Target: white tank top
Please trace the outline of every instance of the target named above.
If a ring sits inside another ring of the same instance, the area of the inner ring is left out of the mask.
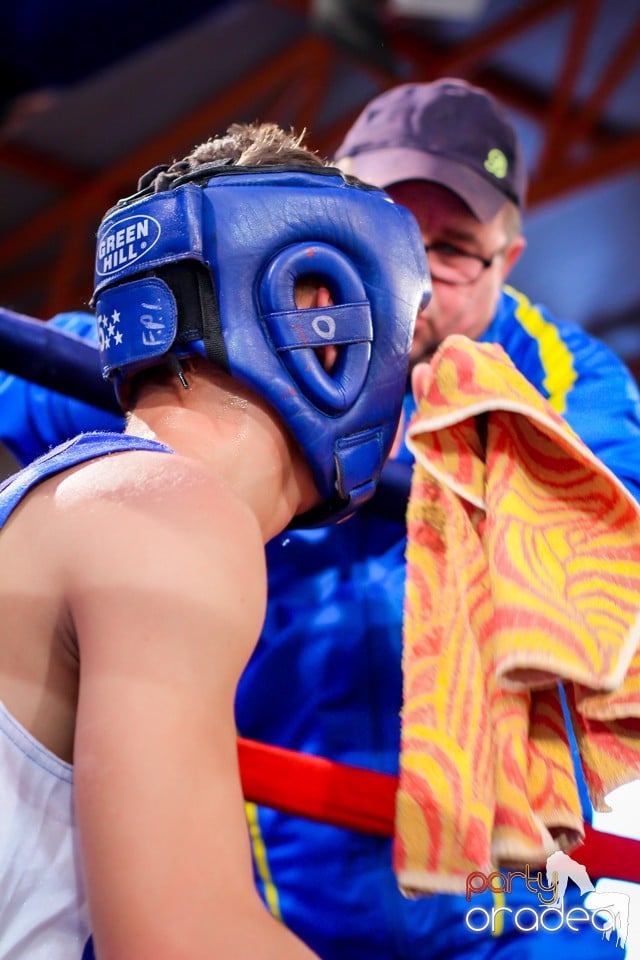
[[[39,744],[0,704],[0,960],[81,960],[90,932],[88,913],[75,820],[73,794],[73,768]]]

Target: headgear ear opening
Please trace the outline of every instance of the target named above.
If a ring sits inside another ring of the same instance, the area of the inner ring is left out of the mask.
[[[273,406],[300,445],[312,469],[324,506],[305,519],[316,522],[345,517],[371,496],[392,443],[404,393],[414,320],[430,284],[422,240],[415,219],[381,191],[348,182],[332,167],[316,170],[222,167],[203,179],[182,177],[163,192],[130,199],[106,215],[98,235],[95,296],[104,376],[127,379],[142,367],[160,363],[167,354],[206,356],[256,391]],[[329,307],[297,308],[295,296],[296,284],[310,276],[325,278],[335,302]],[[329,346],[336,359],[326,370],[317,354]]]
[[[352,406],[363,388],[368,371],[373,333],[370,307],[363,284],[353,265],[343,253],[325,243],[298,243],[287,247],[278,253],[268,265],[260,283],[259,298],[263,317],[275,348],[300,391],[320,410],[329,415],[342,414]],[[295,293],[297,281],[310,274],[324,277],[334,293],[335,304],[330,307],[308,308],[303,311],[296,306]],[[337,360],[331,372],[325,370],[313,350],[330,345],[337,350]]]

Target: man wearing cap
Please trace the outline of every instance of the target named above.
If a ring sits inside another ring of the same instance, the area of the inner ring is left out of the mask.
[[[382,93],[364,108],[336,153],[339,167],[385,190],[413,213],[421,226],[433,281],[433,295],[427,308],[418,317],[413,349],[413,362],[426,358],[448,334],[463,334],[480,341],[500,343],[519,369],[636,497],[640,497],[640,396],[630,372],[613,352],[578,326],[556,319],[544,308],[503,283],[527,245],[520,228],[527,181],[521,146],[507,114],[489,93],[462,80],[444,78],[432,83],[402,85]]]
[[[413,362],[426,358],[446,335],[454,332],[501,343],[521,370],[631,490],[640,497],[640,402],[631,374],[609,350],[576,327],[559,321],[502,283],[525,247],[520,218],[527,181],[518,139],[504,112],[487,93],[455,79],[430,84],[401,86],[379,96],[365,108],[337,153],[342,170],[382,186],[417,217],[427,249],[434,284],[431,304],[419,315],[413,347]],[[237,728],[246,736],[385,773],[397,773],[400,735],[402,628],[405,534],[403,515],[365,511],[338,527],[283,534],[268,545],[269,603],[261,641],[242,678],[236,703]],[[565,960],[616,956],[616,948],[592,929],[518,932],[512,919],[520,907],[536,908],[536,896],[516,881],[509,896],[495,902],[489,891],[477,903],[497,918],[491,929],[473,932],[465,921],[469,905],[463,897],[445,895],[408,899],[400,895],[391,866],[390,841],[249,806],[257,884],[271,910],[327,960],[441,960],[468,957],[498,960],[560,956]],[[564,909],[583,905],[577,887],[572,885]],[[414,403],[408,394],[404,409],[409,417]],[[405,446],[398,457],[411,459]],[[288,797],[294,785],[282,785]]]

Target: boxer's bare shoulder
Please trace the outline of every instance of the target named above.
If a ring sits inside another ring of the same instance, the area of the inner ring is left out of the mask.
[[[0,551],[0,573],[3,583],[0,612],[12,628],[0,656],[0,670],[9,681],[4,703],[37,739],[65,760],[72,761],[80,657],[82,661],[83,685],[102,687],[103,675],[119,671],[124,686],[154,673],[169,684],[179,670],[203,688],[214,681],[232,690],[255,642],[264,613],[266,587],[261,533],[253,514],[227,483],[200,464],[178,455],[130,451],[94,460],[44,481],[31,492],[5,525]],[[124,696],[118,685],[112,695]]]

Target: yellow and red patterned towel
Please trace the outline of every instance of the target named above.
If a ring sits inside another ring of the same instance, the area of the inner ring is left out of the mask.
[[[403,666],[404,688],[400,785],[397,797],[394,859],[399,885],[408,892],[464,891],[467,873],[543,862],[553,850],[573,848],[583,837],[582,816],[558,684],[564,686],[590,795],[596,809],[607,809],[603,796],[615,787],[640,775],[640,507],[515,368],[499,346],[478,344],[457,335],[445,341],[430,364],[407,436],[416,461],[409,505]]]

